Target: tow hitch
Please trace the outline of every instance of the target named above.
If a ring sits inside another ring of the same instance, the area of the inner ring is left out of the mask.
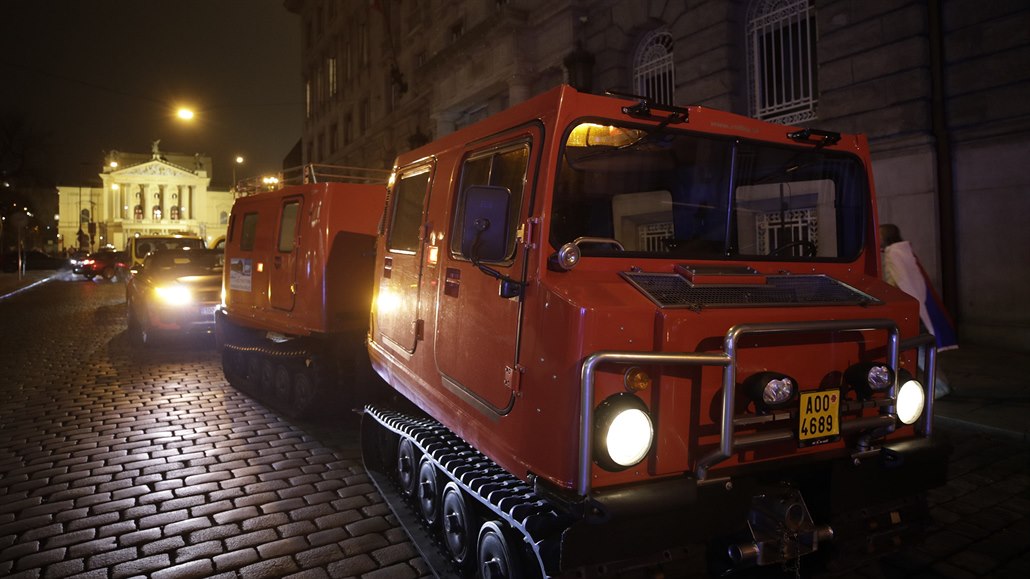
[[[799,490],[785,487],[753,497],[747,520],[750,537],[728,545],[727,551],[733,570],[757,565],[762,566],[777,563],[789,563],[818,550],[820,541],[827,541],[833,539],[833,529],[828,525],[815,525]]]

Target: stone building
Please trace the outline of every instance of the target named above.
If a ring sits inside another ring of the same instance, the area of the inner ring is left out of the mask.
[[[59,186],[59,234],[65,248],[84,247],[95,249],[109,244],[121,250],[132,236],[185,233],[198,235],[210,242],[225,233],[233,201],[232,192],[209,190],[210,178],[208,171],[210,158],[198,155],[162,154],[155,141],[151,155],[113,152],[107,155],[100,175],[101,187],[81,187]]]
[[[1030,282],[1030,228],[1022,223],[1030,208],[1030,174],[1020,165],[1030,154],[1030,4],[1019,0],[880,0],[864,2],[837,0],[398,0],[386,1],[286,0],[286,8],[301,18],[306,102],[302,152],[304,161],[389,169],[395,156],[564,82],[596,93],[610,88],[683,104],[703,105],[783,123],[868,135],[872,144],[880,220],[899,224],[959,322],[962,339],[1030,351],[1030,308],[1023,296]]]

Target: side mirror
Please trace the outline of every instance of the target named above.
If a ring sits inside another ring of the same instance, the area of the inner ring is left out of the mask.
[[[503,261],[507,256],[507,233],[509,229],[509,208],[511,193],[507,188],[494,186],[474,186],[467,189],[462,210],[463,216],[461,246],[461,255],[478,265],[479,261],[495,262]]]

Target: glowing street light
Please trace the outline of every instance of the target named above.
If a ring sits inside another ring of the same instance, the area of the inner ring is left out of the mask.
[[[186,121],[193,121],[195,114],[190,108],[182,107],[177,110],[176,115],[179,119]]]
[[[232,191],[235,191],[237,188],[237,180],[236,169],[237,165],[242,165],[244,161],[244,157],[241,155],[237,155],[234,160],[233,168],[232,183]]]

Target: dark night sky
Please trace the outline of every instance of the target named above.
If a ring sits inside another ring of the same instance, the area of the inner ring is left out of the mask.
[[[232,178],[232,159],[239,153],[247,159],[238,172],[239,178],[278,171],[284,158],[300,137],[303,120],[303,92],[300,67],[300,18],[283,7],[283,0],[0,0],[0,117],[27,119],[32,151],[42,151],[44,170],[60,185],[99,184],[98,177],[107,150],[149,154],[152,141],[159,139],[162,152],[213,156],[213,188],[225,189]],[[174,118],[174,109],[183,102],[198,112],[191,126]]]

